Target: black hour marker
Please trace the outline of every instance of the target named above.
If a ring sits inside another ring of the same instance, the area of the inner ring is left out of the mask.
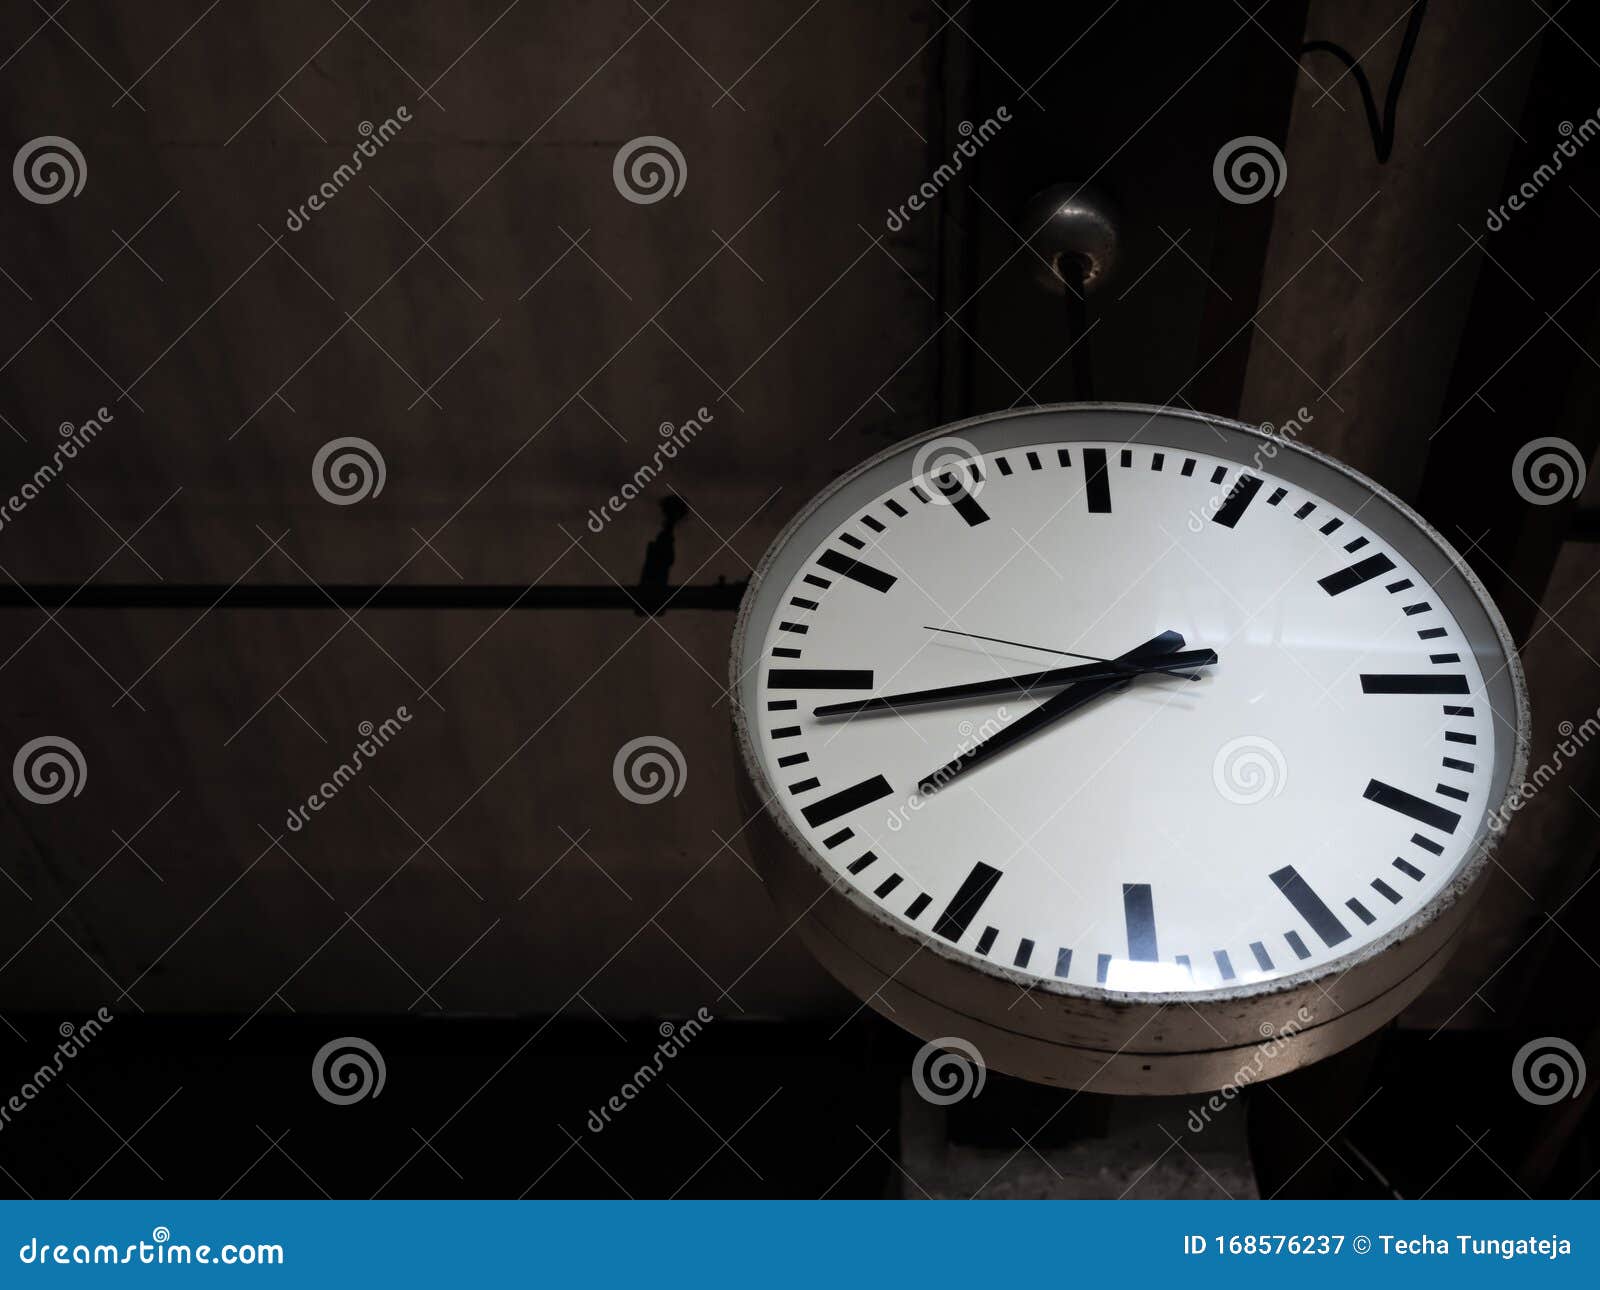
[[[1375,921],[1374,917],[1359,900],[1352,898],[1346,901],[1347,907],[1365,924],[1370,925]]]
[[[1297,932],[1291,930],[1284,933],[1284,938],[1298,958],[1302,960],[1310,957],[1310,952]]]
[[[1196,463],[1194,458],[1186,458],[1184,463],[1180,471],[1181,475],[1187,477],[1192,476]]]
[[[1365,537],[1359,537],[1346,544],[1344,549],[1348,552],[1353,552],[1367,545],[1369,540]]]
[[[1174,960],[1175,964],[1183,968],[1190,973],[1192,978],[1192,968],[1189,956],[1185,955],[1177,955]]]
[[[1294,513],[1295,518],[1302,520],[1306,518],[1315,508],[1315,503],[1308,501],[1300,506]]]
[[[1403,613],[1409,616],[1413,616],[1431,611],[1432,607],[1430,603],[1424,601],[1408,605],[1403,607]]]
[[[771,736],[774,740],[796,737],[801,733],[800,727],[796,726],[774,728],[771,732]]]
[[[1070,451],[1065,447],[1057,449],[1058,463],[1059,466],[1065,468],[1071,465]]]
[[[868,851],[848,866],[848,872],[853,875],[858,875],[876,861],[875,853]]]
[[[1001,456],[996,458],[996,463],[1002,476],[1010,476],[1013,470],[1005,457]]]
[[[1361,674],[1362,692],[1370,694],[1465,694],[1470,692],[1466,675],[1453,674]]]
[[[1461,801],[1469,801],[1469,795],[1466,791],[1439,783],[1436,787],[1436,793]]]
[[[820,787],[820,782],[816,777],[812,777],[788,786],[791,793],[796,795]]]
[[[893,790],[883,776],[878,775],[832,794],[805,808],[802,813],[808,824],[813,827],[818,827],[891,794]]]
[[[1151,467],[1153,471],[1162,471],[1164,464],[1164,453],[1160,452],[1155,452],[1152,458]]]
[[[1476,736],[1471,734],[1460,732],[1450,731],[1445,733],[1445,737],[1446,741],[1466,744],[1476,744],[1477,740]]]
[[[768,711],[783,711],[796,710],[798,706],[798,701],[792,700],[769,700],[766,706]]]
[[[1324,535],[1330,535],[1342,526],[1343,521],[1337,518],[1330,520],[1327,524],[1323,525],[1319,531]]]
[[[1385,554],[1379,553],[1317,580],[1329,595],[1338,595],[1396,568],[1391,559]]]
[[[1415,881],[1421,881],[1425,876],[1422,870],[1401,858],[1396,858],[1393,862],[1394,867],[1399,871]]]
[[[839,552],[827,550],[818,559],[819,564],[830,571],[853,580],[879,592],[888,592],[896,582],[897,578],[875,567],[855,560]]]
[[[810,585],[825,589],[831,587],[832,583],[830,581],[811,574],[804,575],[803,581]]]
[[[1405,590],[1409,589],[1414,585],[1409,578],[1405,578],[1390,584],[1387,584],[1385,590],[1393,595]]]
[[[907,909],[905,915],[908,920],[913,921],[923,913],[931,902],[931,897],[925,893],[918,895]]]
[[[1453,833],[1461,820],[1459,815],[1395,787],[1373,779],[1369,783],[1362,795],[1365,799],[1408,816],[1422,823],[1448,833]]]
[[[1331,948],[1349,938],[1350,933],[1292,865],[1278,870],[1269,875],[1272,882],[1325,944]]]
[[[1469,773],[1473,772],[1475,768],[1474,764],[1459,759],[1448,757],[1444,757],[1442,761],[1443,766],[1449,769],[1457,770]]]
[[[1399,904],[1402,898],[1397,891],[1382,879],[1374,879],[1371,883],[1372,888],[1392,904]]]
[[[864,549],[865,543],[851,534],[845,533],[840,535],[840,540],[855,549]]]
[[[946,499],[959,516],[971,527],[987,522],[990,517],[978,501],[955,476],[947,474],[939,477],[936,483],[938,490]]]
[[[981,935],[975,947],[976,954],[988,955],[998,934],[998,929],[992,926],[988,926]]]
[[[1035,471],[1042,469],[1041,463],[1037,453],[1033,451],[1026,452],[1026,459],[1030,468]]]
[[[1020,968],[1027,968],[1035,945],[1033,940],[1024,938],[1020,942],[1014,957],[1013,966]]]
[[[1002,875],[1001,871],[982,862],[977,862],[934,924],[935,933],[953,942],[960,939]]]
[[[780,621],[778,630],[796,634],[807,634],[809,630],[808,626],[788,621]]]
[[[886,507],[897,517],[904,517],[907,513],[906,509],[898,502],[892,499],[890,499],[885,502]]]
[[[780,658],[788,658],[792,659],[801,657],[801,651],[797,649],[789,647],[776,647],[771,651],[773,657]]]
[[[1472,717],[1474,714],[1474,709],[1469,706],[1444,705],[1443,709],[1444,715]]]
[[[928,495],[917,485],[912,485],[911,491],[915,498],[922,504],[927,504],[930,500]]]
[[[804,764],[809,761],[809,756],[805,753],[797,753],[778,758],[778,766],[786,768],[795,765]]]
[[[883,533],[886,526],[872,516],[863,516],[861,522],[875,532]]]
[[[1268,497],[1268,504],[1274,506],[1278,506],[1286,495],[1287,491],[1284,487],[1279,487]]]
[[[1440,855],[1443,851],[1443,846],[1416,833],[1410,840],[1414,844],[1435,855]]]
[[[790,603],[795,606],[803,609],[814,610],[818,608],[818,602],[800,597],[791,597]]]
[[[847,827],[824,839],[824,846],[831,849],[854,837],[853,830]]]
[[[1136,961],[1154,962],[1159,960],[1151,885],[1124,883],[1122,887],[1129,958]]]
[[[891,874],[874,890],[874,895],[880,899],[887,897],[899,886],[902,880],[899,874]]]
[[[1422,629],[1418,631],[1419,639],[1425,640],[1436,639],[1443,637],[1448,634],[1445,628],[1434,627],[1436,628]]]
[[[1124,448],[1120,454],[1120,465],[1125,468],[1132,466],[1133,455],[1131,449]]]
[[[1086,474],[1086,488],[1089,513],[1110,513],[1112,509],[1111,503],[1105,449],[1091,448],[1083,451]]]
[[[1106,953],[1102,953],[1097,956],[1096,979],[1098,984],[1105,984],[1107,979],[1108,971],[1112,956]]]
[[[1262,486],[1263,481],[1258,477],[1242,475],[1231,489],[1222,505],[1213,516],[1213,521],[1226,527],[1233,528],[1251,503]]]
[[[1261,941],[1251,943],[1250,948],[1260,968],[1266,971],[1273,970],[1274,965],[1265,947]]]
[[[1229,956],[1225,950],[1216,950],[1214,956],[1223,980],[1234,980],[1236,975],[1231,963]]]
[[[1213,473],[1211,480],[1212,485],[1220,484],[1226,476],[1226,467],[1219,466]]]
[[[1070,972],[1072,953],[1071,948],[1059,948],[1057,952],[1054,975],[1060,978],[1067,978]]]
[[[766,684],[773,689],[872,689],[874,684],[873,670],[855,669],[770,668]]]

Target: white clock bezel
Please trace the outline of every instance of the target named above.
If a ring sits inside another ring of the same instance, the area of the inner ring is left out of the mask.
[[[1008,987],[1059,1000],[1074,1014],[1101,1009],[1126,1016],[1176,1003],[1243,1016],[1254,1002],[1332,996],[1323,983],[1340,982],[1334,1015],[1324,1015],[1320,1025],[1346,1021],[1407,984],[1413,996],[1443,961],[1440,951],[1457,930],[1500,836],[1486,827],[1490,812],[1502,808],[1521,780],[1527,757],[1529,711],[1521,666],[1508,630],[1482,584],[1451,544],[1401,499],[1359,472],[1315,450],[1231,420],[1137,403],[1056,404],[971,418],[895,444],[838,478],[806,505],[779,534],[752,576],[734,626],[731,664],[733,722],[744,789],[760,801],[756,854],[758,864],[778,857],[763,854],[762,837],[800,859],[811,873],[794,894],[808,898],[808,942],[830,968],[864,994],[855,964],[841,964],[826,942],[831,935],[845,953],[857,918],[866,941],[882,943],[872,928],[927,950],[946,965]],[[1475,825],[1473,837],[1448,879],[1412,916],[1381,936],[1328,961],[1284,976],[1227,987],[1175,993],[1137,993],[1029,975],[964,951],[919,928],[896,920],[863,892],[837,881],[833,868],[777,807],[779,791],[760,756],[753,726],[763,639],[789,585],[829,533],[859,509],[863,495],[885,492],[910,480],[906,467],[920,444],[982,429],[984,453],[1033,444],[1102,440],[1191,451],[1263,470],[1361,516],[1364,524],[1413,563],[1454,617],[1483,672],[1496,731],[1489,809]],[[926,1002],[987,1027],[986,1018],[932,997]],[[894,984],[914,996],[923,972]],[[1099,1051],[1092,1024],[1082,1040],[1090,1051]],[[1374,1028],[1406,1002],[1401,1000],[1361,1032]],[[780,873],[774,894],[787,888]]]

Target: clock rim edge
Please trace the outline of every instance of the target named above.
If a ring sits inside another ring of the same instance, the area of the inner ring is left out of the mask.
[[[1433,544],[1462,579],[1485,616],[1502,653],[1516,711],[1506,786],[1498,799],[1484,810],[1483,821],[1503,811],[1524,780],[1531,741],[1531,711],[1520,657],[1503,618],[1483,583],[1450,541],[1401,497],[1355,468],[1299,441],[1282,439],[1241,421],[1187,409],[1132,402],[1097,401],[1045,404],[984,414],[940,425],[891,444],[836,477],[807,501],[770,543],[744,589],[731,638],[729,668],[730,709],[739,770],[760,801],[760,811],[792,853],[822,881],[834,887],[856,913],[961,968],[1038,993],[1119,1008],[1175,1004],[1235,1004],[1298,990],[1329,978],[1344,977],[1416,935],[1454,910],[1462,918],[1470,911],[1456,906],[1476,900],[1477,888],[1506,833],[1474,824],[1474,840],[1449,880],[1408,918],[1376,939],[1316,966],[1262,981],[1196,991],[1126,991],[1028,975],[946,945],[932,935],[894,919],[831,871],[777,805],[781,798],[761,759],[750,714],[743,699],[744,670],[741,666],[761,589],[776,560],[812,516],[856,479],[917,445],[996,422],[1093,412],[1148,414],[1148,424],[1160,416],[1225,428],[1284,452],[1304,456],[1378,496]]]

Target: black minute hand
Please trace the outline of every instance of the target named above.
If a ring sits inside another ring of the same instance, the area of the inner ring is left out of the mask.
[[[1070,686],[986,739],[965,750],[945,765],[926,776],[918,785],[918,793],[928,796],[946,787],[962,772],[980,764],[1101,696],[1127,687],[1133,678],[1120,676],[1103,679],[1083,681]],[[1169,630],[1118,657],[1116,662],[1140,664],[1171,656],[1181,650],[1185,642],[1181,634]]]
[[[1024,674],[822,705],[812,711],[816,718],[831,718],[894,711],[922,704],[961,702],[987,696],[1006,694],[1027,694],[1040,689],[1052,689],[1077,682],[1132,677],[1148,673],[1171,673],[1198,680],[1191,669],[1215,664],[1218,656],[1210,648],[1176,652],[1164,658],[1128,661],[1110,660],[1050,669]]]

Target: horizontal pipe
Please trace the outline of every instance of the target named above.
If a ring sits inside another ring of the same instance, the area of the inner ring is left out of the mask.
[[[11,585],[0,589],[0,607],[59,609],[309,609],[606,609],[656,613],[674,610],[734,611],[740,603],[746,582],[722,582],[674,587],[560,586],[394,584],[383,586],[364,584],[239,584],[229,588],[210,584],[95,584],[78,587],[69,584]]]

